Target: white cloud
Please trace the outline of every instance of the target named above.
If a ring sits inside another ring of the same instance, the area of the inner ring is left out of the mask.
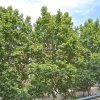
[[[40,10],[42,6],[41,3],[38,2],[33,2],[32,0],[0,0],[0,6],[4,6],[4,7],[7,7],[11,5],[14,9],[18,9],[20,11],[20,13],[23,13],[25,16],[29,15],[29,16],[31,16],[32,19],[32,22],[35,22],[35,20],[40,16]],[[35,1],[35,0],[34,0]],[[37,0],[36,1],[37,1]]]
[[[42,5],[46,5],[50,10],[50,11],[55,12],[55,10],[59,9],[64,10],[69,10],[67,11],[79,9],[82,10],[84,9],[91,4],[93,4],[95,0],[40,0],[42,3]]]
[[[96,0],[0,0],[0,5],[3,6],[8,7],[6,6],[12,5],[14,9],[19,9],[19,11],[25,15],[26,17],[26,15],[30,15],[32,18],[32,22],[36,22],[35,21],[40,15],[40,11],[41,7],[45,5],[47,6],[49,11],[53,13],[57,13],[55,12],[59,9],[61,9],[61,11],[68,11],[72,14],[70,15],[73,15],[73,11],[75,13],[83,14],[81,13],[86,14],[88,14],[91,10],[89,7],[89,5],[93,4]]]
[[[85,16],[89,14],[89,12],[90,14],[93,9],[92,8],[88,8],[86,9],[79,9],[77,10],[76,8],[75,13],[82,15],[80,16]]]
[[[82,7],[83,6],[91,3],[95,1],[93,0],[40,0],[43,2],[41,3],[48,6],[48,7],[52,6],[53,7],[62,7],[73,8],[77,8],[81,6]]]

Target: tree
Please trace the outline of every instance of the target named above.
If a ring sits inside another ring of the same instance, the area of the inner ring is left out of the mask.
[[[4,100],[30,100],[41,97],[43,99],[46,95],[51,96],[55,99],[58,93],[60,95],[64,98],[68,98],[75,99],[75,92],[79,90],[86,91],[90,92],[90,88],[96,83],[100,83],[100,46],[100,31],[99,18],[95,21],[89,19],[82,25],[78,27],[74,28],[72,20],[68,12],[62,13],[59,9],[55,15],[52,15],[48,10],[46,6],[41,7],[41,15],[36,21],[33,28],[31,24],[31,19],[28,15],[24,20],[22,13],[21,15],[18,10],[13,10],[12,7],[5,8],[0,6],[0,63],[0,96],[2,96]]]
[[[70,81],[66,79],[64,81],[63,76],[58,78],[60,78],[59,80],[62,80],[62,84],[63,84],[63,82],[67,84],[71,84],[71,82],[74,83],[74,78],[71,78],[74,76],[75,72],[73,72],[76,68],[75,67],[75,56],[76,56],[78,52],[77,51],[78,48],[77,47],[78,42],[77,39],[77,35],[73,29],[73,24],[71,20],[71,18],[67,12],[63,14],[59,9],[57,12],[57,14],[53,15],[52,15],[47,11],[47,7],[42,7],[41,12],[41,17],[39,17],[34,26],[35,36],[38,42],[42,42],[41,43],[43,47],[43,50],[44,56],[43,56],[45,60],[44,64],[54,64],[58,66],[58,70],[62,71],[67,70],[65,73],[64,75],[67,76],[69,75],[71,80],[72,81]],[[69,86],[65,88],[65,85],[62,86],[63,85],[59,85],[59,90],[58,87],[55,87],[55,88],[62,92],[61,93],[61,94],[65,94],[67,93],[69,88],[72,88],[72,86]],[[68,70],[66,69],[68,65],[74,70]],[[63,68],[61,64],[58,63],[61,62],[65,65],[64,66]],[[71,71],[72,71],[73,74],[74,75],[67,74]],[[61,87],[65,90],[61,91]],[[56,82],[56,85],[60,83],[58,82],[58,83]],[[53,80],[57,81],[58,80],[53,79]],[[64,73],[63,72],[62,72],[58,74]],[[54,85],[53,83],[52,85]]]
[[[98,80],[99,82],[99,75],[98,70],[100,69],[99,66],[100,68],[99,59],[100,49],[99,47],[100,43],[99,38],[100,40],[100,36],[99,29],[100,31],[99,19],[98,19],[95,21],[91,20],[93,19],[87,19],[89,20],[85,22],[83,26],[82,24],[79,28],[80,39],[81,47],[82,48],[80,54],[79,63],[77,64],[81,67],[78,70],[79,74],[80,73],[79,75],[79,79],[77,75],[76,77],[78,78],[78,82],[80,80],[81,83],[78,84],[79,88],[83,89],[81,90],[85,89],[86,92],[86,90],[89,91],[88,89],[92,87]],[[84,83],[84,85],[81,84]]]
[[[83,95],[84,97],[84,92],[88,91],[87,92],[88,96],[91,95],[91,88],[95,83],[96,85],[96,81],[95,74],[89,70],[85,69],[87,70],[79,70],[76,76],[76,80],[77,88],[78,91],[83,91]]]
[[[30,63],[29,59],[30,57],[31,51],[29,51],[29,48],[31,40],[30,37],[33,31],[32,32],[32,27],[30,21],[30,17],[26,17],[25,21],[22,14],[19,14],[18,10],[13,10],[12,7],[8,7],[7,9],[2,7],[0,7],[0,47],[3,49],[0,49],[0,67],[0,96],[1,96],[6,100],[12,100],[17,97],[16,96],[21,90],[27,82],[28,76],[24,70],[26,66],[26,65]]]

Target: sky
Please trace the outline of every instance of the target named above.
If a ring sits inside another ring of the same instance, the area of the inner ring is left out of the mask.
[[[51,14],[56,14],[57,10],[59,9],[63,12],[69,12],[70,16],[71,16],[74,23],[75,26],[76,24],[76,26],[84,23],[88,18],[92,18],[94,21],[96,18],[100,18],[100,0],[0,0],[0,6],[6,7],[11,6],[15,9],[18,9],[20,13],[23,13],[25,17],[26,16],[28,15],[32,17],[31,18],[32,23],[35,23],[36,19],[41,15],[41,12],[40,11],[42,6],[47,6],[49,12],[51,12]]]

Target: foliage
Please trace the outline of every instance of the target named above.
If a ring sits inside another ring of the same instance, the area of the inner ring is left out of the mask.
[[[5,100],[31,100],[37,98],[42,98],[46,95],[51,97],[56,98],[58,94],[65,98],[69,98],[74,99],[76,92],[80,90],[84,92],[85,91],[89,92],[91,87],[96,83],[100,83],[100,31],[100,27],[99,18],[95,21],[88,19],[84,24],[74,28],[71,16],[66,12],[62,13],[59,9],[55,15],[52,15],[48,10],[46,6],[41,7],[41,15],[36,21],[32,27],[31,23],[31,19],[28,15],[25,19],[22,14],[20,14],[18,10],[13,10],[12,7],[5,8],[0,6],[0,96]]]

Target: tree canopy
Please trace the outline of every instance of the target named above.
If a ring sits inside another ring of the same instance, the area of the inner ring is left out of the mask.
[[[32,26],[31,21],[30,15],[23,19],[23,14],[20,14],[18,10],[14,10],[10,5],[8,8],[0,7],[0,96],[3,97],[3,100],[31,100],[37,98],[42,98],[46,95],[56,98],[57,94],[61,95],[64,98],[69,98],[75,99],[75,93],[80,90],[84,92],[85,90],[89,94],[92,86],[97,83],[100,83],[100,20],[96,18],[96,22],[89,18],[84,24],[76,27],[73,25],[72,18],[68,12],[62,13],[59,9],[55,15],[52,15],[48,10],[46,6],[41,7],[41,15]]]

